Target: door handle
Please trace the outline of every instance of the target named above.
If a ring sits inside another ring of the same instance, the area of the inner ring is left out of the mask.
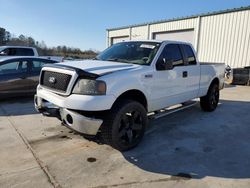
[[[188,72],[187,71],[183,71],[182,76],[184,78],[188,77]]]
[[[153,75],[151,74],[147,74],[143,77],[148,78],[153,78]]]

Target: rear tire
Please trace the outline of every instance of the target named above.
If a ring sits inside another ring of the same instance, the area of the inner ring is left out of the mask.
[[[148,122],[147,113],[143,105],[135,101],[129,100],[123,100],[114,105],[111,110],[107,113],[102,126],[101,127],[101,135],[104,142],[121,151],[125,151],[133,148],[139,144],[142,139]]]
[[[214,111],[217,107],[219,100],[219,88],[218,84],[215,84],[215,83],[210,86],[206,96],[200,98],[200,105],[202,109],[203,110],[205,111],[210,112]]]

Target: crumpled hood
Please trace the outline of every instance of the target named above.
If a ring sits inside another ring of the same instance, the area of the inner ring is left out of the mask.
[[[99,75],[102,75],[118,71],[123,70],[131,69],[139,67],[140,65],[129,64],[125,63],[114,62],[108,61],[90,60],[85,60],[83,61],[68,61],[60,63],[57,63],[57,65],[64,65],[74,67],[85,71],[91,73]]]

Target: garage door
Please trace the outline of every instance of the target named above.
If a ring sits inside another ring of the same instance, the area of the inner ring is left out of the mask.
[[[129,36],[123,36],[121,37],[113,37],[111,41],[112,44],[118,43],[124,41],[128,41],[129,40]]]
[[[154,35],[154,39],[163,40],[170,40],[179,41],[188,42],[194,45],[194,30],[187,30],[183,31],[179,31],[167,32],[155,33]]]

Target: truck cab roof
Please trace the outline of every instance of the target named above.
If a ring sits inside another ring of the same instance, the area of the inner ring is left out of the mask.
[[[150,39],[146,40],[132,40],[119,42],[119,43],[130,42],[147,42],[162,43],[174,43],[183,44],[187,44],[192,46],[192,44],[187,42],[180,41],[168,40],[161,40]]]

